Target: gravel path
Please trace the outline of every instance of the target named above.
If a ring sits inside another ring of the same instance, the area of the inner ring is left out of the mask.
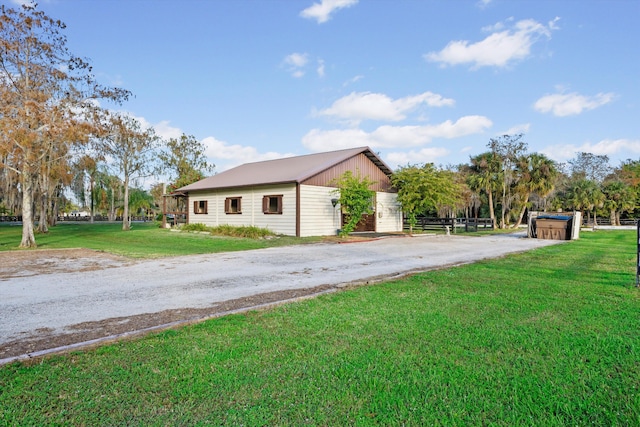
[[[312,244],[239,252],[178,257],[117,264],[113,259],[109,264],[89,271],[53,272],[28,276],[15,275],[0,281],[0,359],[117,333],[203,316],[220,311],[221,304],[231,301],[246,301],[230,308],[257,305],[264,301],[271,302],[333,289],[352,283],[365,283],[445,266],[462,264],[562,242],[522,238],[522,234],[478,237],[439,236],[399,237],[347,244]],[[100,322],[128,326],[84,335],[79,332],[100,328]],[[138,324],[130,319],[146,319]]]

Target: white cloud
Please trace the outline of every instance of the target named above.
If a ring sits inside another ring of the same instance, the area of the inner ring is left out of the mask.
[[[520,134],[520,133],[524,134],[528,133],[531,127],[531,123],[525,123],[523,124],[519,124],[515,125],[503,132],[500,132],[496,135],[509,135]]]
[[[322,78],[323,77],[325,76],[325,67],[324,60],[320,59],[319,58],[318,63],[317,72],[318,76]]]
[[[355,76],[344,83],[343,82],[343,87],[345,87],[351,84],[355,83],[360,80],[364,78],[364,76],[362,75],[357,75]]]
[[[417,147],[428,143],[437,138],[452,139],[468,135],[480,133],[492,126],[492,122],[484,116],[465,116],[454,122],[449,120],[436,125],[414,126],[381,126],[371,132],[367,132],[361,129],[338,129],[325,131],[317,129],[313,129],[304,136],[302,140],[303,145],[310,150],[316,152],[363,146],[368,146],[372,148],[386,148]]]
[[[492,4],[492,0],[479,0],[477,4],[479,8],[483,9],[489,5],[491,2]]]
[[[388,154],[385,159],[391,167],[397,166],[401,166],[409,164],[432,163],[436,163],[439,158],[446,156],[450,153],[446,148],[438,147],[433,147],[431,148],[426,148],[416,151],[412,150],[408,152],[393,152]]]
[[[294,77],[299,78],[305,75],[305,67],[309,61],[309,55],[306,53],[293,53],[285,57],[283,64],[292,75]]]
[[[550,146],[540,151],[544,154],[557,161],[565,161],[576,157],[578,153],[583,152],[592,153],[596,155],[602,155],[624,157],[628,154],[631,155],[636,155],[640,154],[640,139],[604,139],[599,142],[594,144],[587,142],[579,146],[570,144]]]
[[[220,172],[245,163],[253,162],[276,159],[295,155],[291,153],[282,153],[274,152],[260,153],[255,147],[232,144],[219,140],[214,137],[206,137],[201,142],[206,148],[205,153],[207,157],[212,163],[216,164],[216,171]]]
[[[546,95],[537,100],[534,105],[535,110],[542,113],[551,113],[556,116],[561,117],[580,114],[584,111],[592,110],[599,107],[608,104],[615,99],[615,93],[599,93],[594,96],[585,96],[574,92],[566,94],[562,93]]]
[[[346,120],[356,125],[363,120],[377,120],[400,121],[405,119],[407,113],[415,109],[422,104],[425,104],[432,107],[451,106],[456,102],[452,99],[444,98],[440,95],[431,92],[427,92],[417,95],[401,98],[394,100],[384,94],[367,92],[352,93],[334,102],[331,107],[317,112],[318,115],[334,117],[342,120]]]
[[[310,19],[316,19],[319,24],[327,22],[331,17],[332,13],[340,9],[349,7],[357,4],[359,0],[321,0],[321,3],[315,3],[311,6],[303,10],[300,14],[300,16]]]
[[[503,24],[497,24],[491,28],[495,31],[483,40],[472,44],[466,40],[452,41],[441,51],[427,53],[424,57],[429,61],[440,63],[442,66],[466,64],[472,64],[472,68],[479,68],[485,66],[505,67],[516,61],[530,57],[532,45],[541,37],[551,38],[551,30],[557,29],[556,21],[560,18],[556,18],[546,26],[531,19],[518,21],[510,29],[500,30]]]
[[[179,128],[174,127],[169,125],[170,121],[162,121],[154,125],[152,125],[156,132],[156,134],[165,139],[175,138],[176,139],[180,138],[183,133],[183,131]]]

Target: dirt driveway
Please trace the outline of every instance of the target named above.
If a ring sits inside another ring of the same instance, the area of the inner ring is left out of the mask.
[[[238,252],[135,261],[86,250],[0,252],[0,364],[121,338],[244,309],[259,307],[366,283],[370,283],[445,266],[457,265],[559,243],[555,241],[528,239],[518,235],[477,237],[440,236],[398,237],[346,244],[327,243]]]

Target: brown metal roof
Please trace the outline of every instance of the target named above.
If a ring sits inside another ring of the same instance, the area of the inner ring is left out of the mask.
[[[361,153],[365,155],[389,177],[392,173],[391,169],[368,147],[355,148],[300,156],[244,164],[175,190],[178,192],[184,192],[213,189],[250,186],[270,184],[299,183],[348,159]]]

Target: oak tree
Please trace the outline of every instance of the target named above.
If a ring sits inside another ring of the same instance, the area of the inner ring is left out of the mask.
[[[43,182],[38,188],[38,177],[55,169],[61,158],[67,155],[73,145],[86,143],[93,131],[92,118],[97,106],[96,99],[107,99],[120,102],[128,97],[129,91],[104,87],[96,82],[88,62],[70,53],[63,32],[65,25],[61,21],[52,19],[37,9],[37,5],[26,4],[17,9],[1,7],[0,14],[0,158],[1,166],[10,170],[18,176],[22,200],[21,208],[23,229],[20,247],[36,247],[33,216],[34,194],[38,189],[45,192],[51,187]]]
[[[172,182],[169,186],[169,192],[205,178],[206,174],[213,172],[214,166],[208,162],[205,153],[206,147],[192,135],[183,134],[178,138],[171,138],[164,144],[164,148],[159,154],[161,174],[169,172]]]

